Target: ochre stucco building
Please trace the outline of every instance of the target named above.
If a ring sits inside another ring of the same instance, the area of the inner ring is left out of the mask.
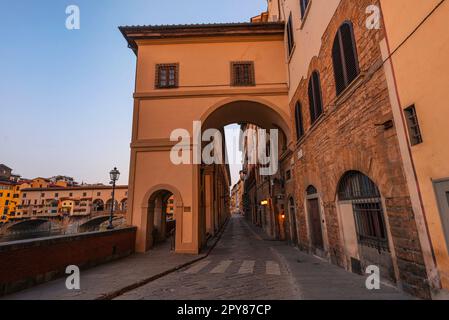
[[[448,1],[364,0],[268,0],[268,11],[252,19],[252,23],[120,27],[121,31],[137,57],[131,149],[128,222],[138,227],[136,249],[141,252],[151,249],[154,241],[152,229],[160,222],[169,197],[174,196],[176,228],[176,252],[198,254],[209,235],[214,235],[229,215],[229,169],[227,165],[175,164],[170,159],[171,149],[181,141],[174,130],[182,129],[191,137],[181,142],[190,149],[190,160],[195,159],[197,150],[205,146],[196,137],[209,128],[221,129],[231,123],[246,124],[260,129],[279,129],[279,171],[273,176],[257,178],[259,167],[246,166],[244,198],[246,218],[263,227],[273,239],[286,239],[305,250],[353,272],[364,273],[369,264],[380,266],[382,279],[422,298],[440,297],[448,287],[449,192],[448,133],[446,96],[449,70],[449,41],[448,34],[449,6]],[[194,129],[193,121],[202,121],[201,131]]]

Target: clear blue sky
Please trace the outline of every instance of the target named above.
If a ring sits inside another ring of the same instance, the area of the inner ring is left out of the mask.
[[[71,1],[53,0],[0,0],[0,127],[0,162],[13,168],[14,172],[28,178],[39,176],[69,175],[81,182],[107,182],[108,172],[115,165],[122,171],[121,184],[127,183],[128,175],[134,77],[135,56],[128,48],[117,27],[122,25],[226,22],[246,21],[266,9],[266,0],[167,0],[161,1],[139,0],[75,0]],[[69,31],[65,27],[66,7],[73,4],[79,6],[81,14],[81,29]]]

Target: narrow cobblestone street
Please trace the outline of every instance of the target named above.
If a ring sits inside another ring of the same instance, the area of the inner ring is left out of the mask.
[[[233,216],[230,221],[220,241],[209,257],[190,266],[136,289],[126,293],[116,299],[164,299],[168,300],[179,299],[250,299],[356,299],[409,299],[409,297],[390,286],[382,284],[381,290],[370,291],[365,288],[365,278],[348,272],[327,262],[306,254],[282,242],[266,240],[260,230],[250,225],[241,216]]]

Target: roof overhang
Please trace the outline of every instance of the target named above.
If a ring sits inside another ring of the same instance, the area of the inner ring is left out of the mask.
[[[137,56],[138,47],[137,41],[142,40],[184,39],[187,38],[222,37],[237,37],[272,36],[283,36],[285,26],[283,22],[260,22],[256,23],[238,23],[216,24],[179,25],[144,26],[121,26],[119,29],[128,43],[128,47],[132,49]]]

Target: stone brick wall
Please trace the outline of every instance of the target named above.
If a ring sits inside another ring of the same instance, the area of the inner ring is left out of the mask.
[[[83,269],[91,267],[105,262],[124,257],[133,253],[135,244],[136,228],[131,227],[102,232],[96,232],[67,236],[62,236],[0,244],[0,296],[24,289],[56,278],[64,275],[66,267],[70,265],[75,265]]]
[[[429,298],[429,290],[426,280],[427,276],[407,187],[395,128],[386,128],[382,124],[389,120],[393,120],[382,62],[379,41],[384,38],[383,30],[368,30],[365,26],[366,17],[365,10],[367,6],[378,2],[370,0],[360,0],[356,1],[342,0],[322,39],[322,45],[319,55],[310,61],[308,78],[301,81],[290,104],[293,133],[295,128],[294,119],[294,108],[297,101],[301,101],[306,134],[294,147],[295,166],[294,171],[300,246],[304,248],[310,248],[305,208],[305,189],[311,184],[318,189],[323,210],[329,248],[328,253],[332,262],[341,266],[347,266],[336,207],[336,194],[339,181],[345,172],[353,170],[359,171],[372,179],[377,185],[385,202],[387,223],[393,242],[389,244],[392,249],[398,276],[398,283],[408,292],[421,297]],[[332,59],[332,47],[335,36],[340,25],[347,20],[352,21],[361,74],[340,97],[336,98],[336,92]],[[309,113],[308,88],[309,77],[315,69],[319,72],[322,90],[324,114],[311,126]],[[300,159],[296,156],[301,149],[304,156]]]

